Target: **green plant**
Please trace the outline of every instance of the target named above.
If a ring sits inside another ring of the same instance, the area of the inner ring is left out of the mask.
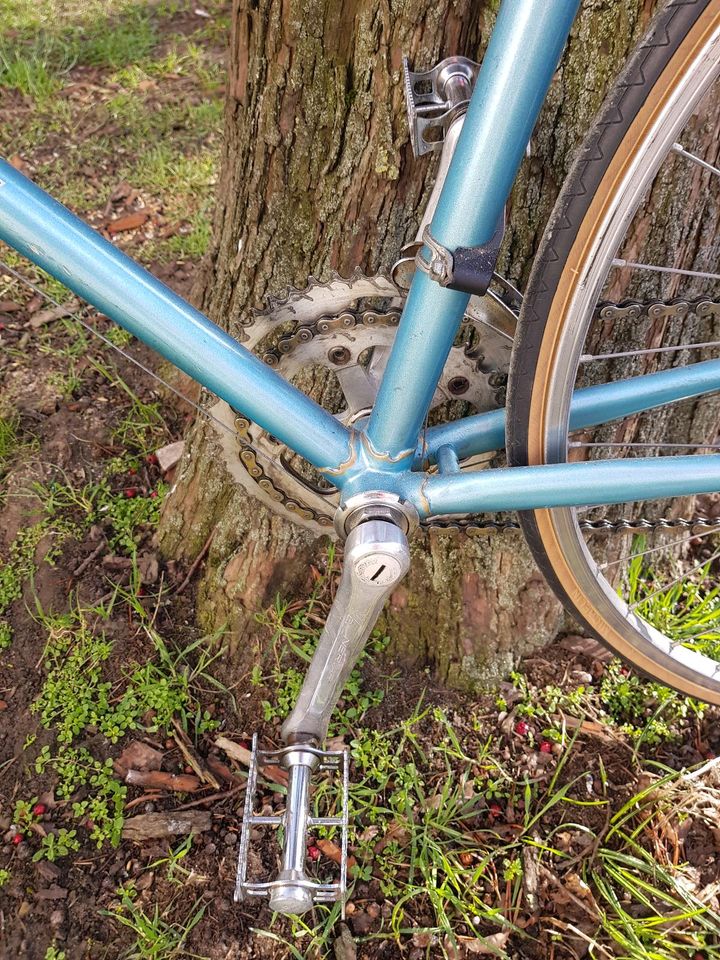
[[[33,862],[45,859],[51,862],[66,856],[72,851],[77,851],[80,847],[80,842],[77,837],[74,829],[59,828],[58,833],[49,833],[41,839],[40,847],[33,856]]]
[[[8,883],[10,878],[10,872],[6,869],[0,867],[0,889]]]
[[[136,939],[123,955],[126,960],[172,960],[178,958],[202,960],[197,954],[188,953],[185,946],[188,936],[201,920],[207,907],[198,899],[179,920],[172,921],[167,918],[175,902],[162,911],[157,903],[147,913],[135,902],[131,892],[121,889],[119,902],[115,910],[103,912],[116,922],[129,929]]]
[[[43,960],[66,960],[66,952],[52,944],[47,949]]]

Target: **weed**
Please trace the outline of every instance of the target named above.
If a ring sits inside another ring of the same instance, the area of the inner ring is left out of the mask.
[[[707,707],[698,701],[685,697],[658,683],[643,680],[630,672],[618,661],[612,661],[605,670],[599,692],[599,698],[609,716],[627,735],[652,746],[664,740],[670,740],[681,736],[682,721],[691,715],[701,715]]]
[[[132,890],[121,889],[119,902],[115,910],[103,912],[131,931],[135,937],[135,941],[122,956],[128,960],[170,960],[181,957],[190,959],[202,960],[198,955],[189,953],[184,946],[188,936],[203,917],[206,907],[200,900],[196,901],[179,921],[171,921],[166,918],[174,906],[174,902],[162,912],[156,903],[150,912],[145,912],[135,901]]]
[[[8,883],[10,879],[11,873],[6,869],[0,867],[0,889]]]
[[[77,820],[88,828],[90,839],[100,847],[107,841],[115,847],[119,843],[124,820],[123,810],[127,789],[114,777],[112,760],[101,761],[94,758],[85,747],[60,746],[54,757],[49,746],[44,746],[35,762],[36,773],[42,773],[49,768],[57,775],[56,793],[61,800],[69,800],[80,788],[89,788],[89,799],[73,801],[72,811]]]
[[[66,960],[66,952],[52,944],[47,949],[43,960]]]
[[[35,557],[41,541],[48,536],[51,541],[43,561],[53,564],[64,540],[75,534],[76,528],[72,523],[63,519],[52,520],[48,518],[19,531],[9,548],[7,559],[0,568],[0,649],[8,648],[12,638],[12,630],[8,621],[2,619],[13,602],[21,597],[25,583],[31,580],[36,568]]]
[[[79,850],[80,842],[74,829],[59,828],[57,833],[49,833],[41,839],[40,847],[31,858],[36,862],[44,859],[54,863],[59,858],[67,856],[70,852]]]

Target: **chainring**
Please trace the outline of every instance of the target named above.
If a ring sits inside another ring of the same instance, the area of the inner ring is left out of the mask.
[[[290,381],[301,379],[301,389],[313,380],[313,372],[321,372],[322,401],[345,426],[355,425],[370,413],[392,345],[404,302],[404,291],[384,275],[369,277],[356,270],[349,279],[334,276],[323,284],[311,278],[305,290],[289,290],[285,297],[270,300],[267,307],[233,331],[239,340]],[[213,417],[234,430],[234,436],[220,428],[218,438],[228,470],[241,485],[277,513],[315,533],[334,536],[333,519],[340,493],[309,465],[264,430],[221,401],[212,408]],[[493,292],[482,298],[472,297],[463,327],[465,338],[459,337],[451,350],[431,405],[433,422],[503,406],[516,314],[502,294]],[[463,469],[480,469],[492,459],[493,453],[464,462]]]

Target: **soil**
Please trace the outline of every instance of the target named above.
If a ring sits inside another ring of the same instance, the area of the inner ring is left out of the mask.
[[[35,573],[8,612],[14,635],[11,647],[0,653],[0,867],[11,875],[0,891],[0,958],[44,959],[51,944],[69,960],[124,957],[137,936],[120,923],[118,887],[134,881],[144,913],[179,922],[195,903],[205,914],[175,953],[130,953],[142,957],[272,958],[289,956],[294,934],[289,921],[274,919],[265,904],[234,904],[233,897],[246,768],[230,760],[214,743],[219,733],[242,745],[258,731],[266,742],[278,743],[278,722],[264,722],[262,700],[273,694],[249,675],[236,677],[232,662],[220,658],[211,673],[232,695],[204,682],[199,701],[220,726],[195,742],[203,770],[217,770],[218,783],[189,793],[139,786],[128,788],[126,817],[189,809],[210,814],[210,829],[197,834],[182,867],[189,872],[171,876],[166,861],[178,838],[107,844],[98,849],[80,826],[81,848],[53,864],[31,859],[38,846],[36,834],[15,844],[12,814],[18,801],[42,798],[47,808],[36,821],[44,832],[75,825],[69,803],[56,798],[54,776],[37,773],[34,762],[43,747],[55,748],[55,736],[31,709],[47,677],[42,658],[48,636],[36,611],[63,613],[70,605],[95,606],[112,592],[109,579],[128,589],[132,572],[126,555],[108,544],[109,530],[101,524],[78,538],[68,537],[51,563],[44,558],[52,538],[37,545]],[[0,508],[0,555],[6,557],[16,534],[41,517],[43,504],[26,491],[61,474],[78,491],[101,476],[111,459],[128,452],[118,441],[118,425],[128,408],[127,396],[90,364],[107,350],[98,342],[75,361],[82,382],[67,397],[58,392],[56,375],[64,373],[75,335],[58,322],[32,326],[42,306],[29,292],[12,307],[1,307],[0,384],[19,417],[19,437],[31,445],[8,466]],[[541,817],[538,836],[552,836],[581,860],[591,856],[576,825],[602,834],[610,815],[646,784],[643,757],[677,770],[706,760],[720,750],[720,730],[714,710],[678,724],[675,738],[636,753],[634,740],[605,721],[578,713],[579,732],[559,782],[578,803],[597,797],[603,780],[609,805],[556,806]],[[425,672],[379,658],[362,668],[365,689],[384,689],[384,699],[361,720],[362,730],[391,731],[413,714],[419,701],[445,711],[467,752],[478,755],[491,737],[493,753],[520,783],[528,772],[548,784],[562,753],[544,754],[541,724],[519,734],[513,714],[516,686],[504,685],[505,707],[493,695],[470,697],[434,687]],[[341,960],[472,955],[475,951],[417,933],[393,937],[387,921],[396,903],[376,875],[353,886],[347,921],[351,937],[336,926],[324,950]],[[525,934],[513,934],[504,945],[507,955],[532,960],[586,955],[587,942],[567,935],[564,947],[550,935],[584,919],[563,878],[541,878],[534,895],[513,906],[513,921]],[[187,648],[200,636],[193,613],[193,576],[154,551],[152,526],[140,532],[136,549],[148,572],[142,604],[154,615],[153,626],[173,651]],[[565,637],[521,666],[530,691],[552,684],[569,696],[583,686],[597,690],[608,667],[591,643],[569,645]],[[129,603],[119,603],[102,629],[113,644],[103,677],[119,685],[129,663],[145,663],[157,655],[138,616]],[[118,372],[144,403],[161,403],[163,425],[157,446],[181,439],[194,411],[123,357],[113,356]],[[133,740],[162,753],[161,773],[193,776],[175,737],[136,731],[114,744],[86,727],[75,742],[99,758],[117,761]],[[465,825],[468,836],[498,849],[517,834],[523,803],[520,789],[498,802],[481,801]],[[717,832],[696,816],[681,843],[681,857],[698,875],[701,888],[720,881]],[[146,456],[137,472],[114,475],[115,488],[146,496],[173,477]],[[148,266],[179,293],[188,294],[197,264],[189,259],[161,259]],[[84,90],[87,130],[91,127],[95,107],[90,90],[104,79],[98,68],[76,67],[66,75],[68,97]],[[49,135],[35,154],[16,158],[27,171],[67,150],[66,132]],[[87,214],[98,228],[137,211],[135,201],[127,196]],[[431,715],[416,726],[418,744],[431,764],[439,730]],[[0,122],[20,123],[29,106],[20,94],[3,95]],[[433,922],[428,903],[418,896],[406,913],[406,925],[420,928]],[[169,35],[192,35],[198,20],[186,12],[162,23]],[[117,185],[111,156],[88,174],[91,183]],[[157,97],[196,96],[192,81],[185,76]],[[159,366],[146,348],[132,342],[127,353],[147,366]],[[268,668],[276,651],[269,632],[256,660]],[[277,808],[281,796],[262,783],[259,804]],[[131,229],[117,241],[132,252],[141,241]],[[89,311],[85,318],[102,333],[110,328],[106,320]],[[196,389],[176,375],[172,383],[194,400]],[[275,864],[268,845],[259,851],[267,867]],[[155,228],[161,228],[158,209],[149,209]],[[467,773],[467,763],[458,759],[455,773]],[[474,931],[459,927],[457,934],[469,940]],[[356,836],[369,825],[356,823]]]

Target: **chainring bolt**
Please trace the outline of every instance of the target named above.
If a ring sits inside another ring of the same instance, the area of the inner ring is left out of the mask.
[[[350,351],[345,347],[339,346],[331,349],[328,353],[328,358],[330,362],[336,365],[343,365],[348,363],[351,358]]]
[[[470,386],[469,380],[465,377],[461,376],[457,376],[450,379],[447,384],[448,391],[454,396],[459,396],[467,392]]]

